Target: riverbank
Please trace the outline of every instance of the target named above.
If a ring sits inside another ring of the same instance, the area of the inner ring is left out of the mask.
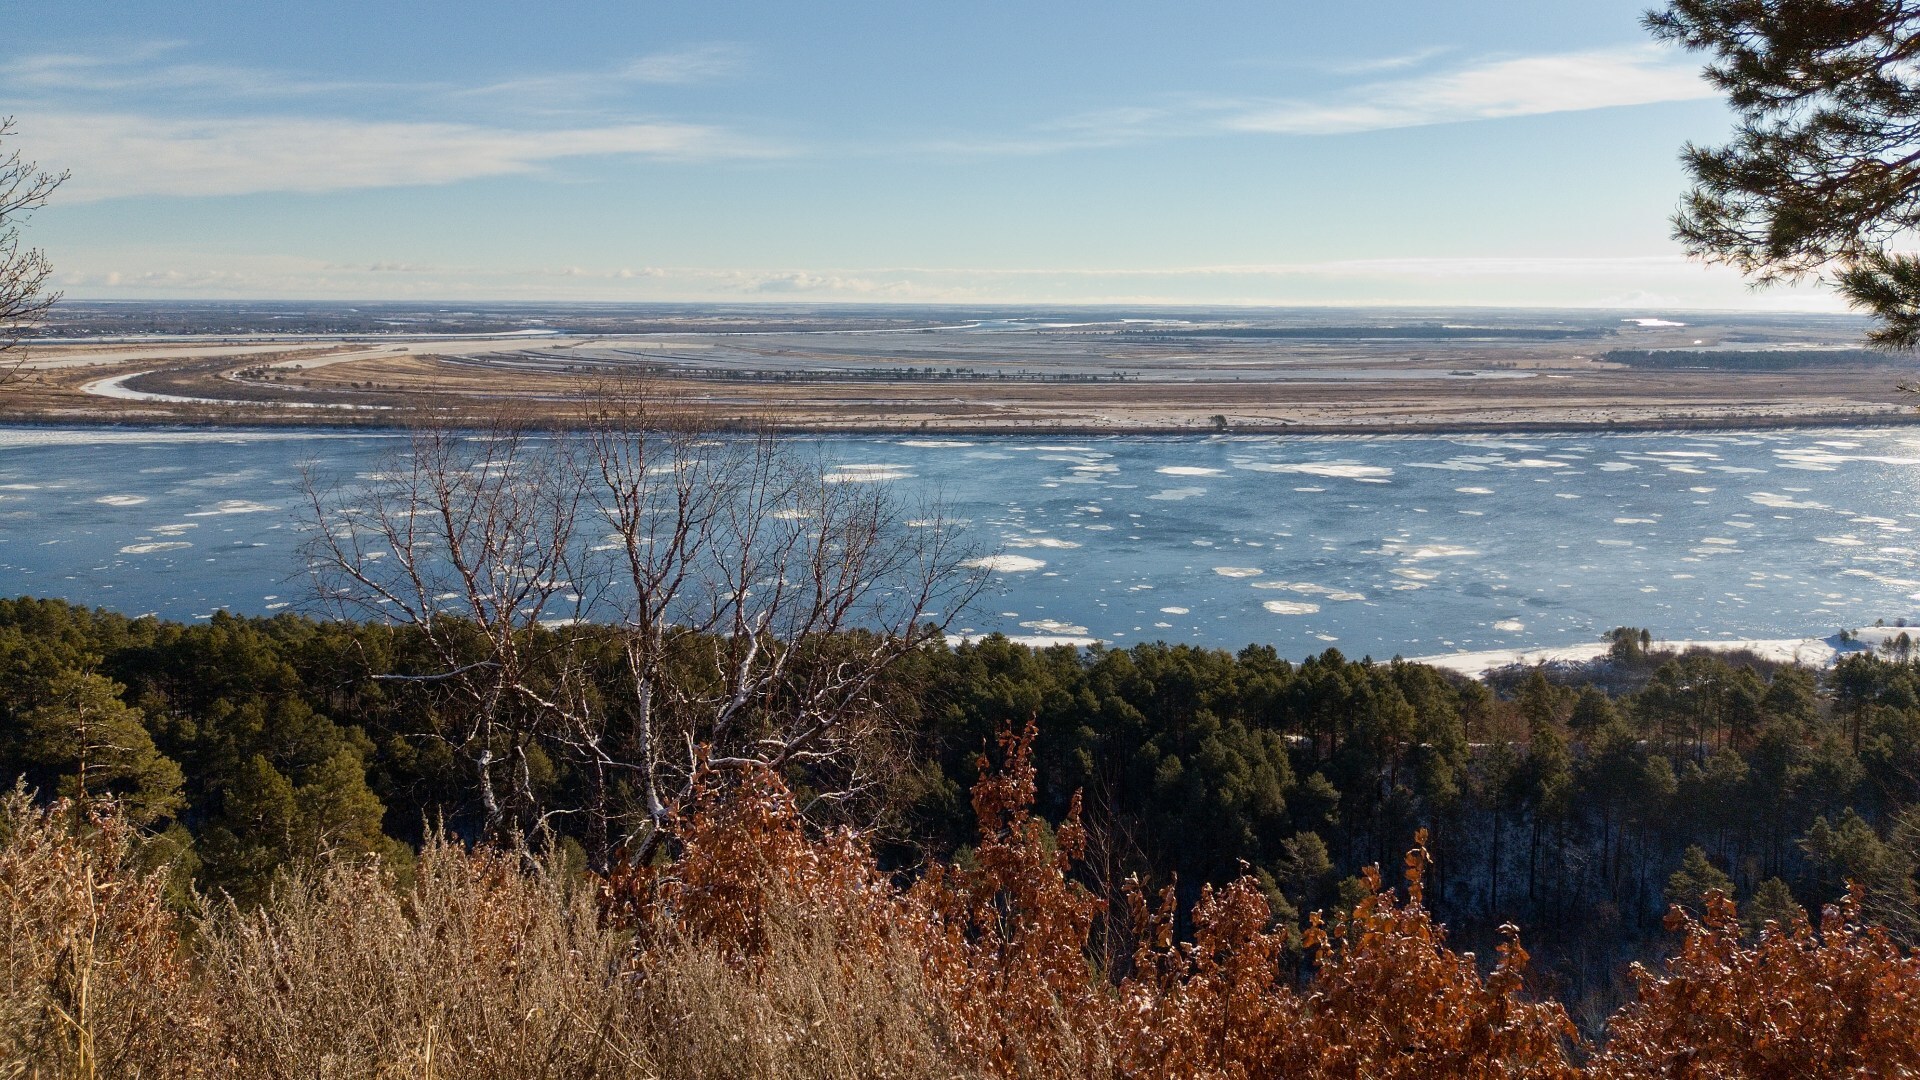
[[[1384,419],[1358,422],[1238,423],[1120,423],[1094,424],[1037,420],[1012,423],[945,421],[936,426],[925,422],[845,422],[783,419],[777,416],[708,416],[707,421],[716,432],[770,431],[812,436],[954,436],[1005,437],[1198,436],[1207,435],[1324,437],[1573,435],[1623,433],[1774,431],[1831,428],[1894,428],[1920,425],[1920,408],[1903,407],[1853,411],[1793,413],[1734,413],[1716,416],[1655,416],[1611,419],[1529,419],[1443,422]],[[118,397],[135,407],[91,409],[23,410],[9,409],[0,390],[0,425],[44,427],[321,428],[361,431],[407,430],[423,422],[479,424],[494,415],[484,410],[413,412],[386,405],[333,402],[291,402],[275,405],[226,403],[209,399],[173,399],[171,408],[139,408],[155,399],[150,395]],[[586,424],[582,416],[535,415],[519,417],[532,427],[566,431]]]
[[[1679,654],[1694,651],[1749,654],[1770,662],[1827,668],[1852,655],[1884,653],[1902,637],[1920,642],[1920,627],[1879,626],[1835,633],[1824,637],[1753,639],[1720,638],[1654,642],[1649,651],[1654,654]],[[1476,679],[1507,668],[1546,665],[1586,665],[1607,657],[1612,646],[1604,641],[1563,646],[1490,650],[1411,657],[1408,661],[1439,668]]]

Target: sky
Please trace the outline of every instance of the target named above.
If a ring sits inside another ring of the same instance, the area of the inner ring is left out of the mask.
[[[1684,183],[1679,147],[1724,139],[1732,120],[1688,55],[1651,44],[1637,21],[1645,2],[1485,0],[1366,3],[951,0],[947,3],[739,0],[512,3],[66,0],[12,26],[0,71],[0,107],[18,126],[7,146],[72,177],[27,227],[69,297],[1193,305],[1394,304],[1836,310],[1837,300],[1819,286],[1751,291],[1734,272],[1691,264],[1667,234]]]

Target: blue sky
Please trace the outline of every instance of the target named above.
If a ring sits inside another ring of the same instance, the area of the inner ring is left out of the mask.
[[[1734,274],[1688,265],[1666,234],[1684,180],[1675,155],[1683,141],[1721,139],[1730,121],[1688,57],[1650,46],[1636,23],[1642,3],[1460,0],[1450,3],[841,2],[405,3],[68,2],[11,31],[0,73],[0,112],[16,115],[22,151],[74,177],[29,229],[72,297],[1312,304],[1342,303],[1832,308],[1819,289],[1748,291]]]

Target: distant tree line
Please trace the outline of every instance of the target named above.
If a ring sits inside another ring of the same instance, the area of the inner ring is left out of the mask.
[[[1867,349],[1797,350],[1676,350],[1609,350],[1599,358],[1605,361],[1643,369],[1664,370],[1790,371],[1841,365],[1885,365],[1895,361],[1887,352]]]

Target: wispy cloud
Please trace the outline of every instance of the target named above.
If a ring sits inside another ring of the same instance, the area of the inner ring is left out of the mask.
[[[746,52],[733,45],[711,44],[643,55],[605,71],[529,76],[477,86],[433,82],[391,83],[310,79],[295,73],[177,62],[180,43],[152,42],[107,53],[44,53],[0,61],[0,95],[28,105],[17,145],[49,167],[72,170],[63,199],[85,201],[136,195],[205,196],[446,184],[463,180],[535,172],[564,159],[621,156],[680,161],[775,156],[781,148],[711,125],[635,114],[631,93],[638,87],[699,82],[739,70]]]
[[[110,52],[34,54],[0,62],[0,86],[15,94],[75,96],[141,94],[168,94],[201,97],[275,99],[370,90],[416,88],[413,84],[364,80],[317,79],[291,73],[239,66],[165,61],[184,46],[178,42],[147,42]]]
[[[1383,72],[1404,70],[1422,65],[1453,50],[1444,46],[1434,46],[1403,54],[1333,63],[1328,65],[1326,69],[1339,74],[1354,75],[1376,74]]]
[[[1252,105],[1220,119],[1220,126],[1234,130],[1294,135],[1326,135],[1710,98],[1718,93],[1702,79],[1696,66],[1668,50],[1648,46],[1597,50],[1485,61],[1449,71],[1404,79],[1363,84],[1337,96],[1315,100],[1282,101]]]
[[[599,70],[525,75],[451,91],[450,96],[458,98],[487,98],[529,109],[574,104],[628,92],[637,86],[689,85],[733,77],[746,69],[750,51],[734,43],[714,43],[644,55],[622,64]]]
[[[367,91],[404,92],[416,101],[423,96],[457,99],[480,96],[608,96],[642,85],[683,85],[713,81],[738,74],[746,68],[750,52],[737,43],[709,43],[645,54],[609,67],[592,71],[534,72],[472,85],[433,80],[325,79],[282,70],[168,60],[186,47],[182,42],[146,42],[111,51],[39,53],[0,62],[0,86],[18,94],[123,94],[130,91],[268,99]]]
[[[530,173],[562,159],[619,155],[678,161],[771,156],[777,149],[707,126],[665,122],[633,123],[554,130],[522,130],[467,124],[380,122],[289,117],[177,120],[127,114],[39,114],[22,132],[18,143],[47,166],[72,170],[73,178],[62,197],[82,201],[134,195],[233,195],[272,191],[321,192],[360,188],[433,185],[477,178]]]
[[[704,81],[731,76],[740,71],[746,63],[747,51],[737,44],[720,43],[646,55],[624,66],[619,73],[626,79],[642,83],[680,84]]]
[[[1711,98],[1717,94],[1690,62],[1670,50],[1651,45],[1521,57],[1483,59],[1396,78],[1329,79],[1333,86],[1311,97],[1265,98],[1188,94],[1072,115],[1035,125],[1024,132],[983,137],[955,136],[923,143],[921,150],[962,155],[1025,155],[1119,146],[1142,142],[1231,133],[1295,136],[1324,136]],[[1428,51],[1326,68],[1335,75],[1368,76],[1422,66],[1449,50]]]

